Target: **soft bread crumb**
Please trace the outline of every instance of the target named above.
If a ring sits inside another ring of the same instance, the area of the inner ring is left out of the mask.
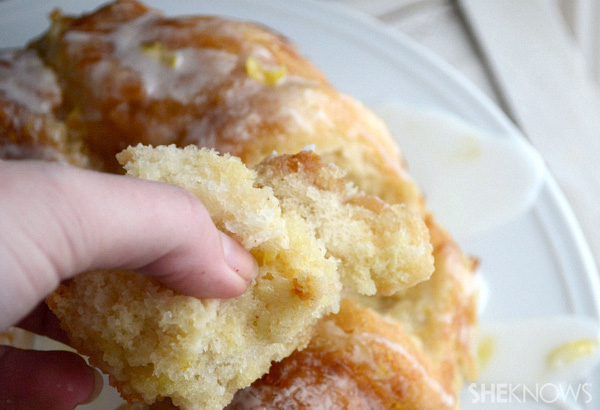
[[[282,155],[269,157],[256,167],[260,186],[272,186],[285,212],[298,213],[308,222],[316,237],[324,241],[328,254],[339,260],[339,269],[344,284],[360,294],[369,295],[379,294],[390,295],[428,279],[433,271],[432,247],[429,240],[429,233],[422,218],[406,209],[404,205],[389,205],[376,197],[366,195],[344,181],[345,172],[333,164],[325,164],[318,155],[306,150],[294,155]]]

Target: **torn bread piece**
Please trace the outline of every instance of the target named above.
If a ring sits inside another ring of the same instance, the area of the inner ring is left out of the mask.
[[[205,204],[217,226],[234,237],[252,252],[259,264],[259,275],[244,295],[228,300],[201,300],[176,294],[149,277],[129,271],[99,271],[80,275],[49,297],[48,302],[77,349],[90,357],[90,361],[111,376],[111,381],[127,400],[150,403],[169,397],[181,410],[221,410],[232,398],[236,391],[247,386],[267,372],[272,362],[280,360],[308,344],[313,326],[320,317],[338,310],[342,289],[337,262],[329,253],[323,240],[316,237],[309,219],[321,216],[294,209],[290,203],[284,207],[272,188],[259,181],[257,171],[249,170],[238,158],[191,146],[181,149],[174,146],[151,147],[139,145],[128,149],[117,156],[129,175],[180,185],[197,195]],[[307,178],[303,195],[319,187]],[[334,178],[325,172],[321,176],[323,188],[327,178]],[[286,182],[276,178],[269,182],[274,186]],[[348,223],[347,219],[337,219],[340,227]],[[344,202],[346,196],[340,196],[334,206]],[[399,217],[394,223],[404,224]]]
[[[366,295],[380,294],[388,296],[428,279],[433,271],[433,249],[429,240],[429,233],[422,218],[407,209],[403,204],[389,205],[377,197],[365,195],[352,184],[344,180],[345,171],[333,164],[325,164],[317,154],[308,150],[292,155],[274,155],[266,158],[255,168],[258,173],[258,183],[262,186],[271,186],[285,211],[298,213],[305,219],[318,238],[324,241],[328,253],[339,261],[339,269],[344,285],[358,293]]]
[[[249,248],[259,263],[259,275],[245,294],[230,300],[201,300],[176,294],[149,277],[130,271],[99,271],[80,275],[49,298],[48,304],[59,318],[74,347],[90,357],[90,361],[111,376],[111,381],[126,399],[150,402],[169,396],[182,410],[221,410],[239,389],[247,386],[266,372],[272,362],[287,356],[295,349],[308,344],[310,327],[326,313],[338,311],[341,286],[335,262],[326,257],[323,245],[312,236],[305,222],[298,215],[282,213],[271,188],[254,188],[255,173],[244,166],[239,159],[204,149],[165,147],[153,148],[140,146],[125,151],[119,157],[131,175],[178,184],[193,192],[205,203],[218,226]]]

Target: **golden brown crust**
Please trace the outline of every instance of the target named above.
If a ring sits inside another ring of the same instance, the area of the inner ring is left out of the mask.
[[[113,156],[128,145],[140,143],[155,145],[177,144],[181,146],[192,144],[209,147],[241,157],[251,167],[274,151],[294,154],[308,144],[316,144],[317,154],[349,171],[348,177],[370,194],[376,194],[389,202],[402,202],[414,207],[415,189],[403,168],[401,154],[383,123],[361,103],[331,87],[322,73],[303,57],[287,39],[257,25],[210,17],[165,17],[131,0],[120,0],[86,16],[75,18],[54,14],[52,28],[32,46],[56,73],[64,90],[64,101],[60,109],[65,113],[67,129],[84,140],[91,153],[103,162],[106,170],[119,170]],[[276,72],[283,70],[280,78],[264,80],[260,74]],[[126,31],[131,41],[118,40]],[[249,58],[257,62],[252,70],[248,67]],[[175,83],[187,83],[188,87],[175,87]]]
[[[92,152],[104,159],[107,169],[115,169],[114,155],[129,145],[137,144],[166,145],[173,143],[184,145],[200,126],[198,120],[210,114],[240,81],[243,88],[251,90],[261,85],[246,73],[246,59],[253,55],[265,64],[285,65],[286,69],[285,82],[295,83],[326,84],[324,77],[311,63],[301,57],[286,39],[256,25],[211,17],[165,17],[134,1],[120,0],[106,6],[95,12],[78,18],[66,17],[57,12],[53,16],[53,26],[41,39],[32,45],[46,62],[57,74],[65,91],[64,111],[70,113],[68,126],[82,135]],[[172,56],[175,67],[164,61],[163,56]],[[207,141],[196,141],[202,146],[210,146]],[[182,84],[177,88],[172,85],[176,82]]]
[[[430,361],[427,356],[401,326],[385,321],[374,312],[361,307],[351,300],[343,300],[339,314],[328,316],[317,325],[315,335],[308,347],[273,365],[269,373],[250,387],[238,393],[228,410],[290,409],[338,409],[343,410],[366,409],[378,410],[399,409],[440,410],[455,408],[456,402],[452,381],[439,377],[436,363]]]
[[[82,142],[71,139],[63,122],[55,116],[62,102],[61,91],[53,72],[44,66],[37,54],[30,50],[2,50],[0,54],[0,158],[10,159],[33,158],[65,162],[80,166],[91,166]]]

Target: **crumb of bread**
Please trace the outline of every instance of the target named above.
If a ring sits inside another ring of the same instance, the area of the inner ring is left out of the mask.
[[[80,275],[49,298],[49,305],[57,315],[75,347],[81,352],[90,356],[90,361],[111,375],[111,381],[126,399],[150,403],[169,396],[175,405],[186,410],[221,410],[239,389],[247,386],[268,371],[271,362],[282,359],[308,343],[311,326],[323,315],[338,310],[341,286],[334,261],[326,257],[323,245],[310,234],[306,223],[298,215],[281,213],[271,189],[253,187],[253,174],[237,158],[217,155],[214,151],[192,147],[178,149],[173,146],[153,148],[140,146],[126,151],[118,157],[126,166],[128,174],[181,185],[196,194],[206,205],[219,226],[249,247],[259,264],[259,275],[246,293],[236,298],[227,300],[201,300],[176,294],[149,277],[130,271],[101,271]]]
[[[285,211],[298,213],[308,222],[316,237],[324,241],[328,254],[338,260],[340,273],[344,284],[356,292],[366,295],[390,295],[428,279],[433,271],[433,250],[429,240],[429,233],[422,218],[406,209],[404,205],[389,205],[378,198],[359,192],[356,187],[344,180],[345,171],[332,164],[325,164],[317,154],[307,149],[297,154],[266,157],[256,168],[261,186],[271,186]]]

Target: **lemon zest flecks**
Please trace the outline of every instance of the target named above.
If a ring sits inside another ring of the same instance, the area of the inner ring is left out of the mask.
[[[477,358],[480,366],[483,368],[488,364],[495,351],[495,345],[496,343],[493,337],[484,337],[478,342],[477,353]]]
[[[168,67],[172,68],[176,68],[179,64],[180,60],[176,52],[165,47],[162,43],[158,42],[147,44],[142,44],[141,49],[142,53],[158,61],[162,64]]]
[[[549,368],[554,369],[559,369],[583,357],[591,355],[597,352],[599,347],[599,343],[598,340],[588,339],[582,339],[570,342],[561,345],[552,350],[546,357],[546,363]]]
[[[472,161],[477,159],[482,156],[483,152],[481,145],[476,135],[466,135],[463,139],[457,146],[455,154],[455,158],[459,160],[468,161]]]
[[[283,79],[287,71],[285,64],[272,69],[264,67],[254,56],[248,56],[245,62],[245,66],[246,72],[248,76],[261,83],[267,85],[275,85]]]

